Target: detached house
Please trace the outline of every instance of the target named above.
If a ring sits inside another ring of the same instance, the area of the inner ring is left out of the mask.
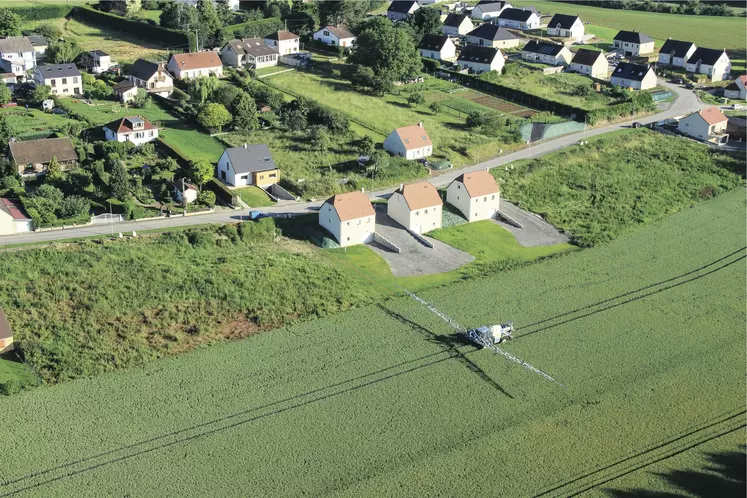
[[[429,58],[439,60],[452,60],[456,55],[456,49],[455,45],[447,35],[425,34],[418,45],[418,49],[421,57]]]
[[[78,157],[69,138],[48,138],[21,142],[16,141],[9,143],[9,156],[17,168],[19,174],[23,176],[37,176],[46,172],[48,164],[55,157],[63,170],[77,163]]]
[[[33,221],[24,211],[20,201],[14,199],[0,198],[0,235],[9,235],[18,233],[29,232],[33,229]],[[0,331],[2,328],[2,310],[0,310]],[[2,344],[0,342],[0,353],[4,353]],[[0,334],[0,340],[3,338]]]
[[[442,227],[442,210],[443,202],[436,188],[426,180],[415,184],[401,185],[388,200],[387,207],[387,213],[390,217],[410,231],[420,234]]]
[[[106,124],[103,128],[106,140],[110,141],[125,142],[131,142],[138,146],[148,142],[155,141],[158,137],[158,128],[141,116],[128,116]]]
[[[743,100],[747,99],[747,93],[746,89],[747,85],[747,75],[740,75],[736,80],[724,89],[724,97],[734,99],[738,99]]]
[[[570,70],[599,79],[606,79],[608,75],[609,65],[607,60],[603,52],[586,49],[579,49],[573,57],[570,64]]]
[[[44,54],[48,47],[48,41],[44,36],[40,35],[29,35],[27,38],[33,47],[37,57]]]
[[[700,47],[695,50],[686,63],[686,71],[693,73],[708,75],[711,81],[721,81],[730,77],[731,64],[728,56],[725,50],[718,50]]]
[[[467,44],[497,48],[509,48],[516,47],[520,44],[521,39],[505,28],[501,28],[494,24],[484,23],[467,34]]]
[[[133,64],[128,75],[125,76],[129,81],[133,82],[137,87],[145,89],[148,93],[154,93],[163,96],[167,96],[173,91],[173,78],[170,73],[166,70],[164,63],[155,63],[142,59],[138,59]]]
[[[278,54],[283,55],[298,53],[300,49],[300,37],[292,32],[285,30],[280,30],[265,37],[264,41],[267,46],[274,49]]]
[[[500,189],[493,176],[486,170],[462,174],[450,183],[447,189],[447,202],[457,208],[469,222],[491,219],[498,213],[500,204]]]
[[[534,12],[527,9],[505,8],[498,18],[498,25],[501,27],[524,30],[538,29],[541,24],[539,16]]]
[[[92,50],[92,51],[81,53],[76,60],[76,64],[84,69],[93,73],[98,74],[108,71],[116,63],[113,63],[109,54],[100,50]]]
[[[389,6],[387,10],[387,18],[393,21],[400,21],[407,20],[411,14],[418,10],[420,6],[416,0],[394,0]]]
[[[635,90],[646,90],[655,87],[657,83],[657,78],[655,73],[651,67],[647,65],[641,65],[624,62],[620,62],[614,70],[610,79],[610,84],[617,85]]]
[[[726,130],[728,119],[719,108],[714,106],[693,113],[681,119],[678,124],[678,131],[702,141],[709,142],[719,145],[724,144],[728,142],[728,136]]]
[[[546,27],[548,36],[555,37],[569,38],[579,42],[583,41],[585,29],[583,24],[578,16],[574,16],[562,14],[555,14]]]
[[[626,56],[638,56],[653,53],[654,49],[654,40],[648,36],[638,32],[632,31],[619,31],[613,40],[615,48],[621,51]]]
[[[522,48],[521,56],[523,60],[539,62],[556,66],[561,65],[567,65],[571,62],[573,55],[569,49],[565,45],[547,42],[540,42],[532,40]]]
[[[17,76],[25,77],[27,71],[32,70],[36,67],[36,52],[33,46],[27,37],[8,37],[10,38],[0,39],[0,69],[5,73],[11,73]]]
[[[45,85],[50,86],[52,95],[82,95],[82,79],[81,74],[77,67],[71,63],[67,64],[58,64],[37,66],[34,75],[34,81],[36,85]]]
[[[375,211],[371,203],[361,190],[348,193],[335,195],[323,203],[319,211],[319,224],[331,233],[341,246],[345,247],[369,242],[373,240],[375,229]]]
[[[490,21],[494,19],[497,19],[504,10],[513,6],[505,1],[491,1],[481,1],[475,6],[471,12],[472,19],[484,21]]]
[[[220,51],[220,56],[227,65],[238,67],[247,66],[256,69],[271,66],[277,66],[279,54],[275,48],[269,46],[260,38],[239,39],[230,40]]]
[[[691,42],[675,40],[670,38],[664,43],[659,52],[658,59],[659,64],[664,64],[684,68],[687,61],[697,48],[695,44]]]
[[[134,83],[128,80],[124,80],[112,86],[114,93],[118,98],[121,102],[126,103],[132,100],[136,97],[138,88]]]
[[[217,52],[210,51],[198,52],[172,55],[167,67],[170,72],[177,78],[186,79],[208,76],[212,75],[220,78],[223,73],[223,64]]]
[[[473,45],[468,45],[463,47],[458,57],[457,61],[460,67],[469,69],[473,73],[478,74],[495,70],[500,72],[505,64],[505,58],[499,49],[490,47]]]
[[[279,171],[266,144],[251,145],[245,144],[243,146],[227,148],[221,156],[217,164],[217,177],[226,184],[237,187],[255,185],[262,188],[278,183],[279,179]]]
[[[442,32],[447,35],[452,36],[462,36],[473,30],[473,25],[468,16],[461,14],[448,14],[442,25]]]
[[[326,26],[313,34],[313,39],[328,45],[347,47],[352,47],[355,41],[356,36],[352,34],[346,26],[341,25],[339,26]]]
[[[394,155],[404,157],[409,160],[424,158],[432,155],[432,151],[433,145],[421,121],[418,124],[395,129],[385,140],[383,144],[383,149]]]

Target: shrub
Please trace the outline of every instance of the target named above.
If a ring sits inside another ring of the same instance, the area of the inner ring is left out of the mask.
[[[204,190],[198,194],[197,201],[198,203],[206,206],[211,208],[215,205],[216,201],[216,194],[213,192],[208,190]]]
[[[212,232],[205,230],[194,229],[196,230],[189,230],[187,233],[187,239],[193,247],[209,247],[214,245],[215,243],[214,237]]]
[[[275,221],[271,218],[263,218],[257,221],[247,221],[239,224],[238,228],[238,232],[244,242],[265,242],[274,239],[276,228]]]
[[[168,46],[193,46],[192,38],[180,31],[164,28],[143,23],[136,20],[131,20],[109,13],[102,12],[94,9],[88,6],[78,6],[72,9],[71,15],[95,26],[103,26],[118,31],[128,33],[136,33],[143,38],[155,41],[159,41]],[[54,16],[57,17],[66,17],[64,16]]]

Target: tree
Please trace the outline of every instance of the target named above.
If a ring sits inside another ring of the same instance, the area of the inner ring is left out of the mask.
[[[360,153],[363,155],[367,155],[369,156],[374,152],[375,148],[375,143],[373,138],[368,135],[364,135],[360,142]]]
[[[413,29],[418,36],[418,38],[422,38],[423,35],[430,34],[441,34],[442,23],[438,9],[425,7],[417,10],[411,18],[411,22]]]
[[[227,2],[218,2],[216,6],[216,11],[220,19],[223,26],[227,26],[234,23],[234,13],[230,6],[229,6]]]
[[[197,24],[197,11],[187,3],[183,2],[169,2],[166,7],[159,16],[159,24],[163,27],[171,29],[175,29],[185,31],[192,31],[192,27]]]
[[[264,18],[278,18],[282,16],[280,8],[277,4],[273,3],[268,3],[264,11]]]
[[[413,92],[408,96],[407,101],[409,105],[416,106],[421,105],[425,103],[425,98],[422,92]]]
[[[191,178],[197,185],[203,185],[212,179],[214,174],[214,167],[212,163],[206,160],[200,160],[198,161],[193,161],[190,165],[190,169],[189,169]]]
[[[281,122],[291,131],[299,131],[307,128],[308,124],[308,118],[307,116],[309,108],[307,99],[298,98],[283,105],[281,112]]]
[[[12,135],[9,124],[5,115],[0,115],[0,152],[3,157],[5,157],[9,146],[8,146],[10,139]]]
[[[125,201],[127,199],[129,192],[129,179],[128,174],[122,161],[116,161],[109,179],[109,188],[111,196],[121,201]]]
[[[75,218],[89,213],[91,205],[90,201],[83,197],[76,195],[65,197],[59,208],[59,213],[62,218]]]
[[[22,18],[9,9],[7,8],[0,8],[0,37],[5,38],[5,37],[21,35],[21,28]]]
[[[54,182],[61,180],[63,178],[63,174],[62,169],[56,157],[52,157],[47,167],[46,180]]]
[[[442,106],[441,106],[440,102],[436,101],[434,101],[429,105],[429,109],[434,113],[432,114],[436,114],[440,112]]]
[[[39,26],[37,30],[40,34],[46,38],[48,42],[53,42],[57,40],[62,37],[63,33],[61,29],[57,26],[50,23],[46,23]]]
[[[29,99],[32,103],[37,104],[41,104],[41,102],[49,97],[51,93],[51,87],[47,85],[36,85],[31,91],[29,95]]]
[[[202,190],[198,195],[196,199],[198,203],[212,208],[216,202],[216,195],[214,192],[207,190]]]
[[[193,99],[198,100],[203,103],[213,94],[218,87],[219,81],[215,76],[206,76],[190,79],[189,81],[188,88],[189,92]]]
[[[112,95],[113,95],[113,88],[108,85],[105,81],[100,80],[96,80],[91,87],[91,96],[96,99],[104,99]]]
[[[234,99],[232,108],[234,120],[234,125],[237,129],[244,130],[254,130],[259,127],[259,123],[257,107],[255,102],[251,96],[245,92],[242,92]]]
[[[216,35],[223,25],[212,0],[198,0],[195,9],[197,13],[197,24],[192,28],[199,32],[200,47],[208,47],[216,45]]]
[[[136,108],[144,108],[149,106],[152,101],[150,95],[142,88],[137,88],[136,94],[130,102],[129,105]]]
[[[197,119],[200,124],[205,127],[211,129],[216,129],[220,131],[222,127],[230,122],[232,118],[230,114],[224,105],[216,103],[207,103],[199,113]]]
[[[12,93],[10,89],[5,85],[3,84],[4,85],[0,85],[0,104],[5,104],[11,101],[12,97]]]
[[[310,127],[307,131],[307,136],[313,147],[318,153],[324,154],[327,152],[331,144],[330,136],[327,130],[324,126],[317,125]]]
[[[391,158],[389,154],[385,151],[381,150],[376,150],[371,154],[370,159],[368,163],[369,167],[376,173],[379,173],[387,169],[391,163]]]
[[[60,40],[50,43],[45,56],[52,59],[57,64],[72,62],[82,51],[82,49],[75,41]]]

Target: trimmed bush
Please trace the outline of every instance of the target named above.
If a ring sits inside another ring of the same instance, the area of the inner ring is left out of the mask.
[[[128,33],[137,33],[140,37],[160,42],[168,46],[193,46],[193,42],[192,38],[183,32],[143,23],[136,20],[132,20],[109,13],[99,11],[87,6],[79,6],[72,9],[71,16],[90,24],[101,26],[115,30]]]
[[[37,4],[39,5],[30,4],[27,6],[9,7],[9,10],[24,18],[24,21],[31,21],[63,18],[69,15],[71,11],[71,6],[62,4],[52,5]]]

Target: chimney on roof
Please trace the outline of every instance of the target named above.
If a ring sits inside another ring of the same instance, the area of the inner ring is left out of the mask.
[[[361,191],[364,195],[365,193],[365,188],[361,188]]]
[[[247,143],[244,143],[243,146],[244,149],[247,149]]]
[[[423,124],[421,120],[418,124],[418,127],[422,128],[423,126]]]
[[[404,185],[402,184],[400,184],[399,189],[401,192],[403,189]]]

